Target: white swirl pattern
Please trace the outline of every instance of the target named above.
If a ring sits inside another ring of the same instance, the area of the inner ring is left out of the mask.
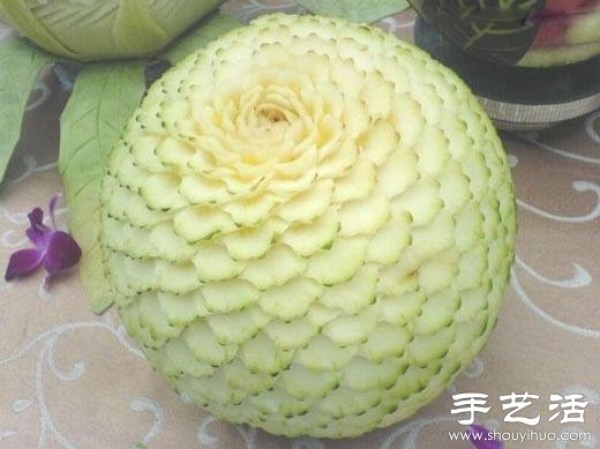
[[[593,329],[572,325],[564,322],[552,316],[534,303],[534,302],[529,296],[523,287],[515,270],[513,268],[511,284],[521,301],[526,305],[541,318],[565,331],[570,332],[583,337],[596,338],[600,338],[600,330]]]
[[[584,123],[584,127],[586,132],[590,139],[591,139],[595,142],[600,144],[600,133],[598,129],[600,126],[595,124],[600,123],[600,109],[590,114]]]
[[[202,422],[198,428],[196,436],[198,441],[204,446],[212,446],[219,442],[219,438],[211,433],[209,427],[211,424],[217,421],[216,417],[211,416],[207,416]]]
[[[551,213],[531,205],[522,200],[517,201],[518,205],[524,209],[537,215],[543,218],[559,222],[568,223],[582,223],[596,221],[600,216],[600,184],[594,182],[578,180],[573,182],[572,185],[573,189],[578,192],[593,192],[596,196],[596,204],[589,213],[581,216],[564,216]]]
[[[152,440],[162,432],[165,422],[165,415],[163,407],[157,402],[147,398],[136,398],[131,401],[130,407],[133,412],[148,412],[152,414],[153,418],[153,424],[151,428],[145,436],[141,440],[137,446],[138,448],[140,444],[144,446],[148,445]],[[136,449],[136,447],[132,448]]]
[[[98,329],[107,331],[115,337],[128,350],[137,357],[143,358],[143,354],[128,342],[122,326],[116,326],[109,317],[95,321],[66,323],[46,331],[17,349],[13,355],[0,360],[0,368],[15,363],[30,353],[34,353],[36,348],[39,348],[36,357],[33,379],[33,398],[22,398],[15,400],[10,407],[14,413],[22,413],[33,405],[37,405],[40,415],[40,437],[37,447],[39,449],[46,448],[50,438],[59,443],[61,448],[72,449],[78,448],[60,430],[55,424],[45,395],[45,383],[47,372],[46,368],[59,380],[63,382],[75,382],[85,374],[85,363],[81,361],[76,362],[71,369],[65,372],[59,370],[55,361],[55,349],[59,338],[67,334],[82,330]],[[154,423],[147,435],[140,440],[145,444],[157,435],[162,430],[164,422],[164,414],[161,406],[148,399],[133,398],[131,404],[131,410],[135,412],[148,411],[154,415]]]
[[[567,158],[591,164],[600,165],[600,158],[583,156],[579,154],[563,150],[542,142],[538,140],[538,133],[534,132],[524,133],[520,135],[524,140],[531,143],[544,150]],[[591,139],[600,144],[600,137],[593,127],[593,125],[600,117],[600,113],[594,113],[587,118],[585,124],[586,133],[590,136]]]
[[[46,392],[48,376],[64,383],[79,382],[86,374],[86,362],[81,359],[64,371],[56,363],[59,340],[66,336],[88,331],[105,334],[117,340],[123,352],[114,357],[143,358],[142,352],[130,343],[122,326],[112,321],[110,314],[96,320],[77,320],[65,315],[64,322],[44,331],[9,351],[10,355],[0,358],[0,370],[16,364],[29,357],[34,358],[33,371],[21,373],[31,378],[31,393],[9,391],[10,404],[0,404],[2,413],[24,415],[36,408],[39,415],[38,449],[58,447],[68,449],[88,449],[76,444],[77,435],[71,435],[59,427]],[[586,289],[589,295],[599,297],[597,273],[574,260],[565,269],[566,274],[558,280],[550,278],[525,262],[529,254],[520,252],[513,269],[512,286],[516,297],[546,325],[590,341],[600,339],[600,329],[567,323],[565,319],[553,315],[538,304],[539,299],[528,292],[522,277],[543,287],[564,291],[565,296],[572,292]],[[0,247],[6,254],[27,244],[22,232],[28,223],[26,212],[9,204],[9,200],[32,179],[56,169],[56,161],[41,165],[33,154],[16,154],[16,158],[22,158],[22,173],[13,173],[12,181],[5,186],[0,198]],[[449,408],[437,408],[438,414],[431,416],[420,415],[409,421],[383,431],[383,439],[368,436],[358,439],[352,447],[379,449],[417,449],[425,446],[419,443],[421,435],[455,422],[456,418],[448,414]],[[518,203],[522,214],[532,214],[548,222],[548,226],[579,225],[597,225],[600,214],[600,186],[598,178],[572,181],[572,188],[579,193],[591,193],[596,197],[588,212],[579,216],[567,216],[545,210],[519,198]],[[307,438],[289,440],[272,438],[257,430],[246,426],[233,426],[226,439],[230,442],[234,434],[245,449],[345,449],[346,444]],[[130,409],[133,414],[150,414],[153,422],[147,432],[140,434],[139,441],[134,447],[159,448],[151,445],[164,434],[176,439],[170,428],[166,413],[170,406],[149,398],[149,397],[130,397]],[[543,141],[543,133],[527,133],[519,135],[522,140],[559,158],[592,167],[600,164],[600,158],[580,154],[576,151],[561,149]],[[195,428],[195,447],[202,448],[227,449],[216,418],[206,415]],[[249,0],[236,10],[239,18],[245,22],[259,14],[274,11],[301,11],[293,1],[267,1]],[[494,357],[489,353],[474,360],[458,381],[463,384],[475,383],[481,388],[487,388],[478,381],[494,382],[494,373],[486,372],[484,359]],[[22,430],[14,425],[3,425],[4,420],[0,414],[0,447],[23,447],[20,441]],[[600,143],[597,124],[600,120],[600,111],[596,111],[580,122],[588,146]],[[583,394],[592,406],[600,406],[600,386],[596,385],[576,385],[563,388],[564,394],[575,393]],[[592,440],[569,444],[562,442],[547,443],[557,449],[568,449],[577,445],[589,449],[596,448],[599,431],[591,422],[587,429],[569,428],[564,430],[593,432]],[[53,98],[52,88],[43,82],[36,84],[36,94],[28,106],[28,112],[34,111]],[[11,284],[0,282],[0,308],[17,290],[33,292],[36,288],[25,283]],[[385,18],[380,25],[392,32],[403,31],[412,25],[414,17],[410,15],[402,18]],[[41,280],[34,294],[42,301],[41,308],[50,300],[57,299],[53,293],[46,291]],[[518,154],[511,153],[509,157],[512,169],[524,169]],[[492,417],[484,422],[489,428],[500,428],[499,421]],[[0,38],[7,36],[11,31],[0,23]],[[449,388],[445,399],[458,391],[454,385]],[[535,445],[529,446],[541,449],[548,446]],[[63,208],[58,215],[65,215]]]
[[[533,277],[542,282],[549,285],[566,289],[575,288],[582,288],[591,284],[592,278],[589,272],[579,265],[573,262],[573,267],[575,271],[574,275],[570,278],[562,280],[555,280],[545,277],[537,272],[517,256],[516,259],[516,264],[527,272]]]

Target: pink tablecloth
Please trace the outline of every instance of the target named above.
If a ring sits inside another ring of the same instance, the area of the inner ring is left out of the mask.
[[[44,291],[42,272],[25,281],[0,284],[0,449],[64,448],[111,449],[141,447],[153,448],[272,449],[363,449],[470,448],[468,441],[452,441],[449,431],[460,430],[452,396],[460,392],[487,394],[488,413],[478,415],[478,421],[504,434],[506,448],[547,449],[600,447],[600,110],[587,116],[545,131],[502,135],[512,163],[517,190],[520,226],[518,256],[499,321],[485,350],[439,399],[406,422],[353,439],[338,441],[274,437],[253,428],[225,424],[193,405],[185,404],[152,369],[126,335],[114,311],[98,317],[90,311],[76,273]],[[0,192],[0,264],[3,270],[11,252],[26,245],[27,212],[62,190],[56,169],[58,115],[68,95],[52,76],[39,83],[29,105],[22,141],[10,165],[7,179]],[[541,418],[536,425],[512,423],[499,397],[514,393],[535,395],[530,406],[516,415]],[[225,7],[246,19],[269,9],[294,9],[293,1],[230,1]],[[383,25],[402,35],[413,18],[405,15],[385,20]],[[566,400],[571,395],[582,395],[587,406],[569,410]],[[66,224],[66,209],[59,209],[59,223]],[[574,441],[547,441],[554,438]]]

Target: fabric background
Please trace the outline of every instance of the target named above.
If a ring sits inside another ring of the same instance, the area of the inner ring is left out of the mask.
[[[447,432],[462,430],[451,410],[453,406],[452,394],[459,392],[486,393],[491,411],[478,415],[478,422],[502,432],[533,431],[539,433],[588,432],[593,439],[574,441],[507,441],[504,447],[529,449],[600,448],[600,110],[587,116],[541,132],[502,134],[512,167],[518,196],[519,218],[518,256],[499,321],[485,349],[444,395],[406,422],[353,439],[336,441],[274,437],[256,429],[223,423],[193,405],[185,404],[150,367],[127,337],[114,311],[96,317],[90,310],[75,272],[46,291],[42,288],[44,273],[40,272],[24,281],[7,283],[0,279],[0,449],[109,449],[131,448],[274,449],[363,449],[470,448],[470,443],[450,440]],[[11,163],[6,181],[0,190],[0,265],[3,271],[11,252],[28,244],[24,234],[28,212],[37,205],[45,207],[50,197],[62,190],[57,173],[58,117],[69,93],[49,74],[38,83],[29,105],[21,143]],[[560,424],[559,419],[551,421],[550,394],[583,394],[586,399],[585,422]],[[534,394],[540,397],[520,415],[541,417],[539,425],[530,426],[506,422],[499,397],[513,392]],[[295,9],[292,1],[229,1],[223,8],[246,20],[266,11]],[[384,20],[381,25],[402,36],[409,35],[414,15],[404,14]],[[59,207],[58,222],[64,228],[67,210]],[[0,27],[0,37],[8,31]]]

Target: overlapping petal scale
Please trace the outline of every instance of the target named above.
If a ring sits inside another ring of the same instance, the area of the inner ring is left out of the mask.
[[[184,61],[153,87],[114,152],[104,184],[104,248],[122,316],[131,335],[144,345],[148,357],[176,388],[224,419],[258,426],[275,433],[337,437],[355,435],[404,419],[437,396],[482,347],[495,322],[514,253],[515,211],[509,168],[499,140],[491,124],[463,82],[419,50],[378,29],[327,18],[272,15],[227,34]]]

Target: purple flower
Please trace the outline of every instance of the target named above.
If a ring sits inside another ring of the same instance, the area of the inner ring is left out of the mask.
[[[494,434],[490,430],[483,426],[475,424],[470,424],[467,428],[469,432],[468,438],[472,445],[477,449],[503,449],[504,445],[501,441],[494,438]]]
[[[34,247],[16,251],[11,256],[5,274],[5,280],[10,281],[16,278],[24,277],[35,271],[42,264],[48,274],[45,280],[45,287],[49,286],[55,276],[75,266],[81,257],[81,249],[71,235],[56,228],[55,217],[55,209],[59,197],[54,195],[49,204],[49,213],[52,226],[43,225],[44,213],[40,207],[36,208],[28,214],[30,226],[26,231],[27,236]]]

